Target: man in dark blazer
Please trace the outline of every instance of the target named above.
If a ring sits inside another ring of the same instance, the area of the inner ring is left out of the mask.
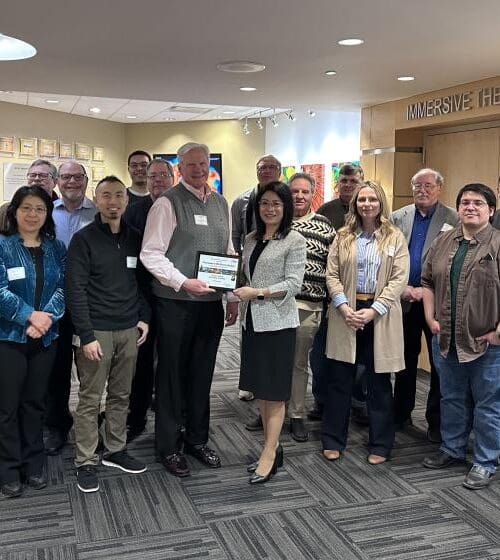
[[[427,401],[426,418],[428,425],[427,438],[433,442],[440,442],[440,399],[439,382],[432,358],[432,335],[425,321],[422,299],[421,276],[421,268],[427,252],[431,244],[440,232],[453,228],[459,220],[455,210],[440,203],[439,198],[444,180],[439,172],[432,169],[424,168],[417,172],[411,180],[411,185],[414,203],[395,211],[390,219],[403,233],[407,241],[410,254],[410,271],[409,282],[402,295],[404,340],[405,344],[405,359],[406,369],[396,375],[394,394],[394,408],[396,429],[401,429],[412,424],[411,414],[415,405],[416,381],[418,358],[421,351],[422,331],[425,335],[431,370],[430,388]]]

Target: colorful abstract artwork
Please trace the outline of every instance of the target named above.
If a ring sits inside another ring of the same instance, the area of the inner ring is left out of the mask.
[[[212,153],[210,156],[210,162],[208,183],[212,190],[216,191],[222,194],[222,155],[219,153]],[[153,154],[153,159],[164,159],[172,164],[174,171],[174,184],[178,183],[181,177],[178,168],[178,160],[176,154]]]
[[[315,182],[315,189],[312,204],[312,209],[315,211],[323,204],[325,199],[324,194],[325,170],[325,164],[302,164],[301,167],[302,171],[309,174],[314,178]]]
[[[288,184],[288,183],[290,179],[296,172],[296,166],[292,165],[282,166],[282,174],[280,180]]]

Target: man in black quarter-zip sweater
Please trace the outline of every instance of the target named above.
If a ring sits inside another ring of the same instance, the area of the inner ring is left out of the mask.
[[[80,379],[79,401],[75,415],[75,430],[77,479],[78,487],[82,492],[93,492],[99,489],[95,468],[99,461],[96,451],[98,440],[97,421],[101,399],[107,382],[106,413],[104,436],[105,452],[102,459],[102,465],[118,468],[126,472],[139,473],[146,470],[145,465],[129,456],[126,450],[126,422],[131,385],[134,373],[138,347],[147,338],[150,310],[141,292],[145,278],[139,260],[141,241],[140,234],[120,220],[128,203],[127,191],[123,183],[115,176],[107,176],[97,184],[95,197],[98,211],[93,222],[75,234],[69,246],[66,279],[66,297],[80,345],[76,356]]]

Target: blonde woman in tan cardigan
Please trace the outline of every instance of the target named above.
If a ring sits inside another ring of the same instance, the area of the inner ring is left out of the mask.
[[[402,233],[389,222],[389,208],[382,188],[377,183],[365,182],[357,189],[351,201],[345,227],[340,230],[331,247],[328,259],[326,281],[332,301],[330,308],[326,352],[332,363],[323,417],[322,432],[323,456],[330,461],[339,459],[346,446],[349,421],[351,398],[356,369],[361,365],[365,368],[369,424],[368,463],[375,465],[385,462],[390,456],[394,439],[394,430],[391,373],[404,369],[404,351],[400,297],[407,283],[409,271],[409,258],[406,241]]]

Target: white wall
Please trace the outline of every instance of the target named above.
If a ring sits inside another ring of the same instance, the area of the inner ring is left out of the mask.
[[[316,164],[320,163],[325,164],[325,200],[331,199],[331,194],[327,186],[331,184],[331,163],[359,160],[360,156],[360,130],[361,112],[336,112],[318,111],[314,118],[310,118],[306,112],[295,113],[297,117],[296,121],[291,121],[283,115],[277,116],[278,127],[273,127],[270,121],[266,118],[266,129],[265,152],[274,155],[285,165]]]

